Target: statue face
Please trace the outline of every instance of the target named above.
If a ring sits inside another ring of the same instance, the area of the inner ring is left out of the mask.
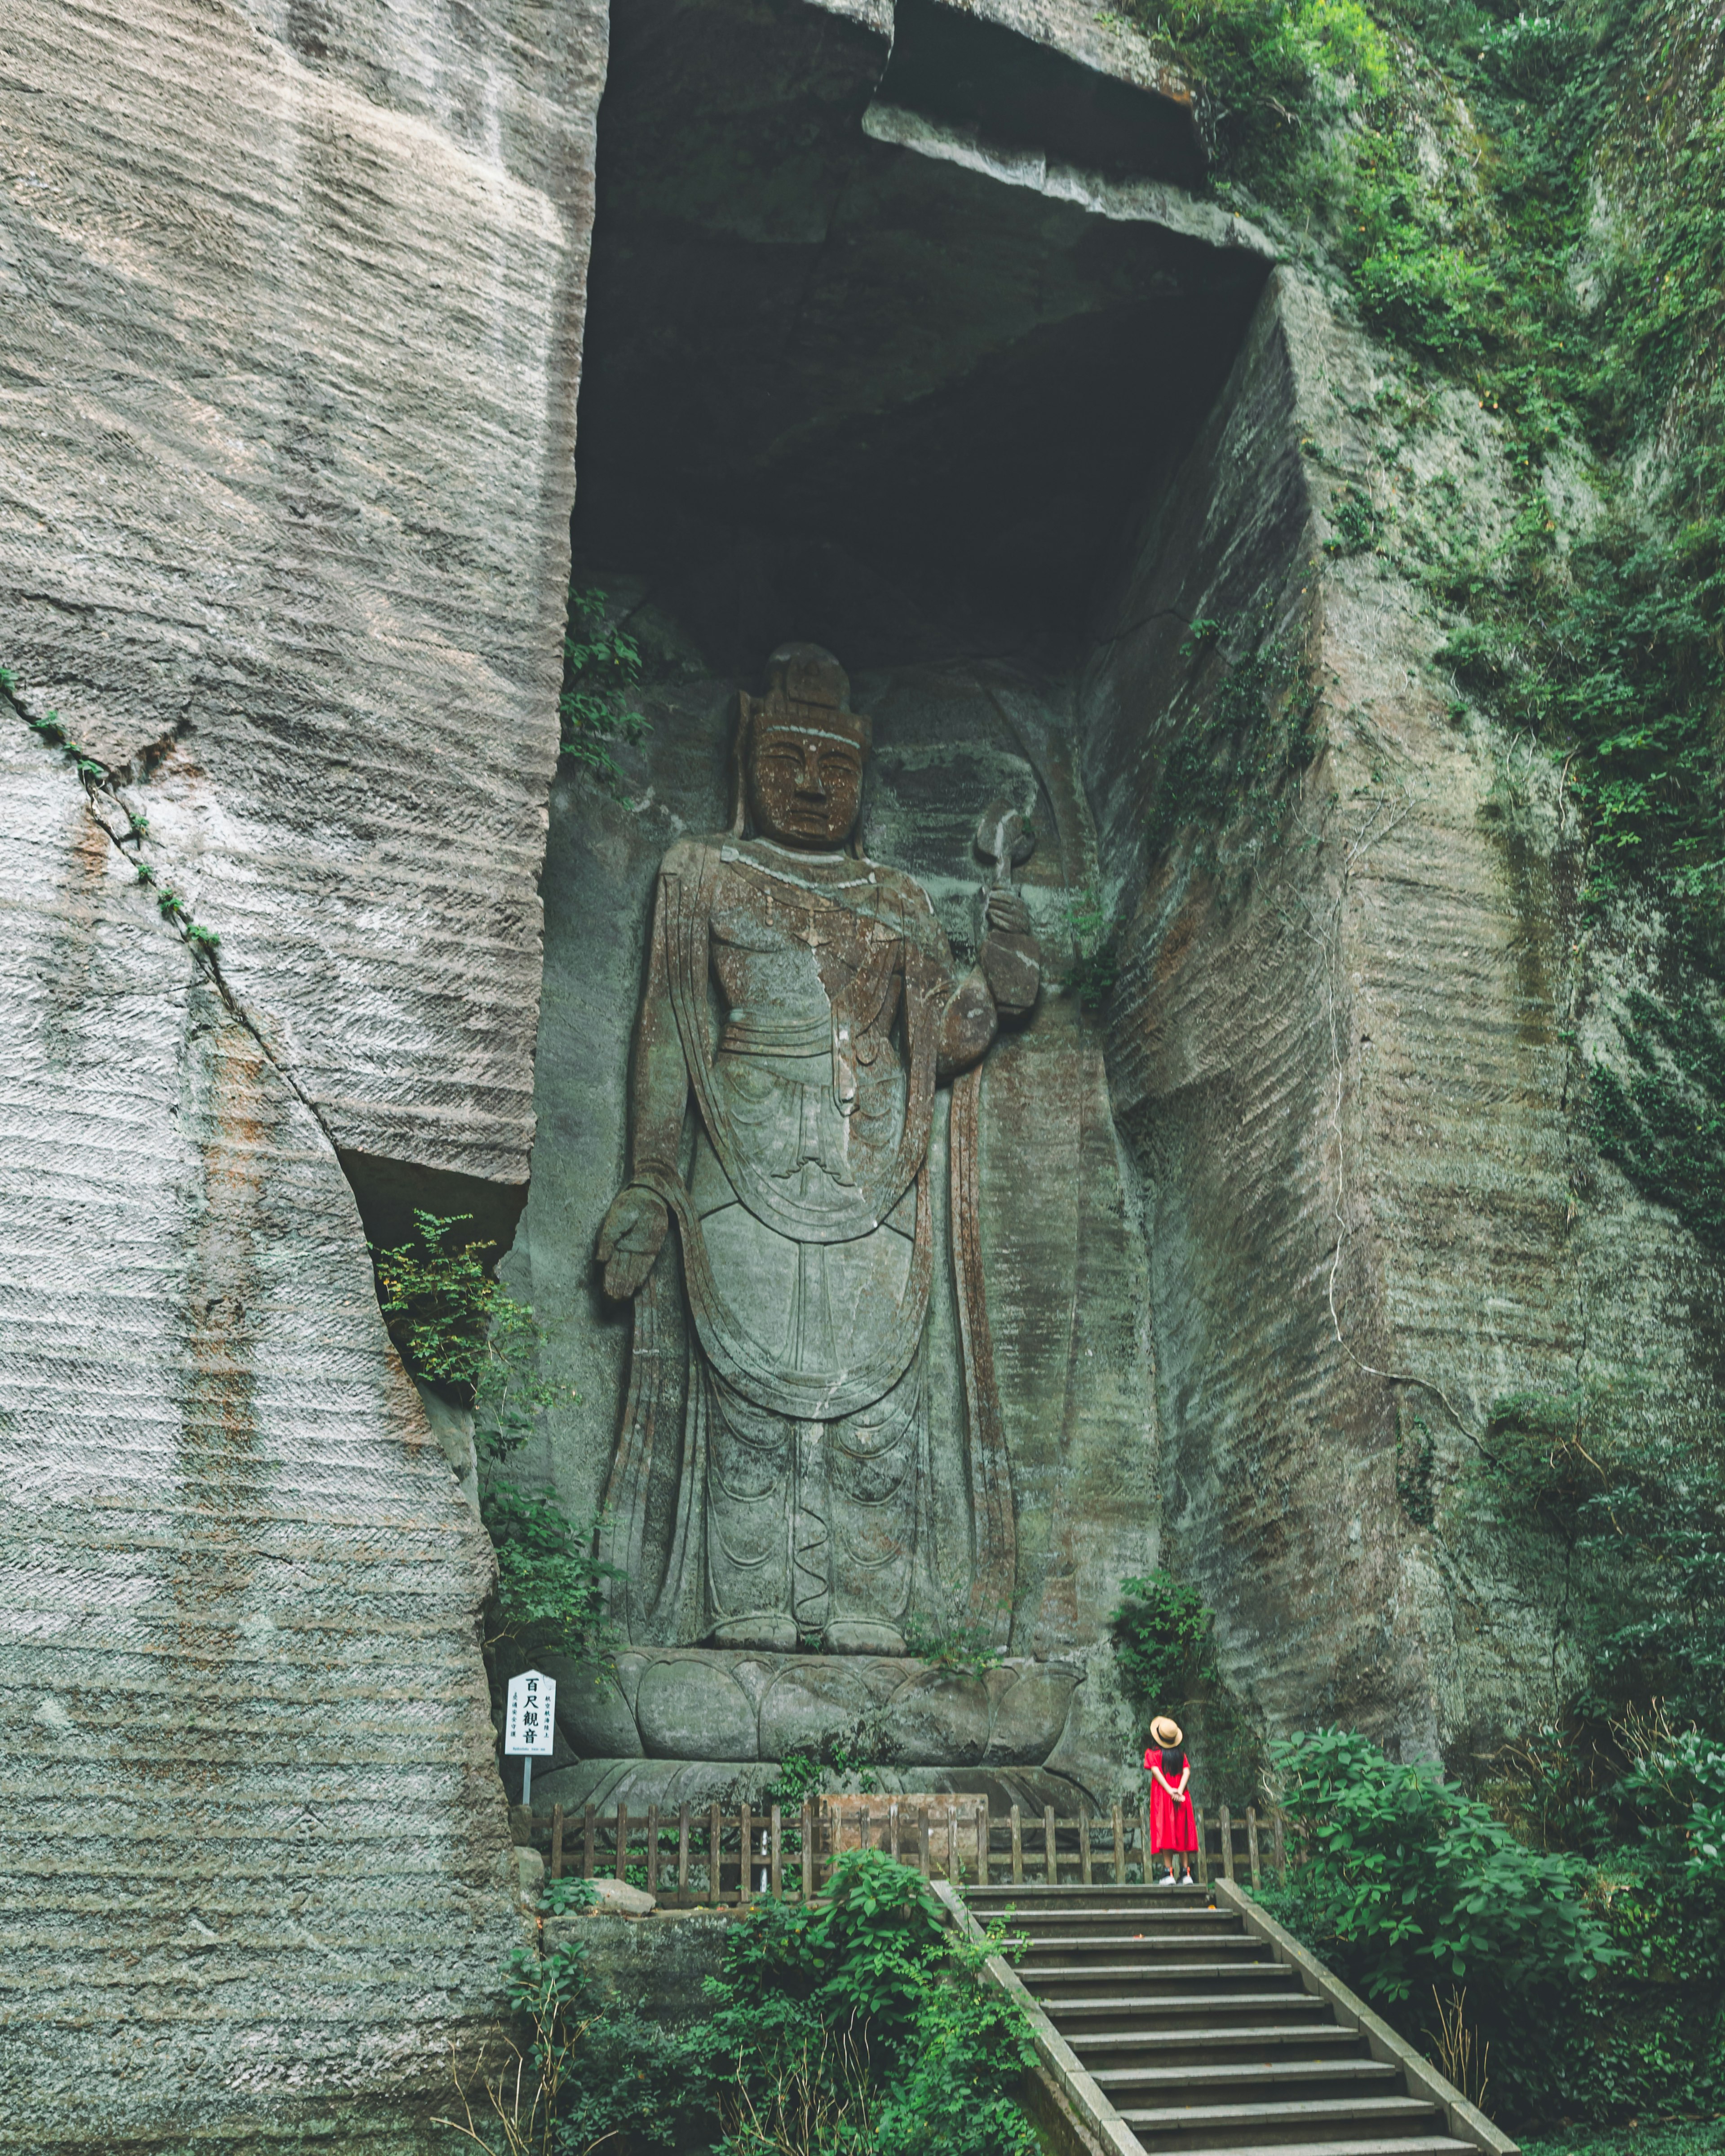
[[[857,819],[864,768],[860,748],[821,732],[777,725],[756,726],[747,766],[750,807],[757,830],[781,844],[811,850],[832,850],[845,844]]]

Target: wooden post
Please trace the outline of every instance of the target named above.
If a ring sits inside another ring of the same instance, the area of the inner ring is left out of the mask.
[[[1046,1806],[1044,1814],[1046,1882],[1051,1887],[1058,1884],[1058,1879],[1055,1817],[1052,1806]]]
[[[930,1854],[928,1812],[926,1803],[918,1811],[918,1835],[920,1870],[926,1881],[930,1876]]]
[[[1147,1796],[1142,1812],[1142,1827],[1143,1840],[1143,1859],[1142,1871],[1144,1883],[1147,1885],[1152,1881],[1154,1867],[1151,1828],[1151,1812]]]
[[[1230,1881],[1235,1879],[1234,1854],[1230,1815],[1229,1809],[1224,1803],[1219,1809],[1219,1816],[1224,1875]]]
[[[1260,1845],[1257,1816],[1255,1807],[1248,1806],[1246,1813],[1250,1869],[1253,1889],[1256,1891],[1260,1886]]]
[[[752,1893],[752,1866],[751,1862],[752,1817],[750,1807],[745,1799],[741,1804],[739,1819],[741,1869],[740,1878],[740,1902],[745,1905],[750,1901]]]
[[[980,1799],[978,1835],[978,1883],[985,1887],[989,1884],[992,1827],[988,1799],[985,1793]]]
[[[709,1900],[716,1906],[722,1899],[721,1848],[721,1820],[719,1805],[716,1803],[711,1805],[709,1812]]]
[[[648,1814],[648,1848],[646,1888],[649,1892],[657,1897],[660,1865],[659,1851],[660,1814],[658,1804],[649,1804]]]
[[[1271,1824],[1272,1852],[1279,1887],[1286,1887],[1286,1861],[1283,1815],[1278,1808],[1272,1815]]]
[[[1090,1814],[1081,1810],[1078,1820],[1080,1843],[1081,1882],[1087,1887],[1093,1883],[1090,1831]]]
[[[1122,1810],[1117,1800],[1111,1808],[1111,1820],[1113,1840],[1113,1884],[1117,1887],[1124,1884],[1125,1856],[1125,1844]]]
[[[896,1861],[900,1857],[900,1816],[898,1801],[895,1799],[889,1804],[888,1823],[888,1847],[891,1856]]]
[[[814,1851],[816,1809],[813,1803],[805,1799],[802,1814],[802,1849],[801,1852],[802,1896],[805,1905],[812,1900],[814,1888]]]
[[[595,1876],[595,1861],[596,1816],[593,1807],[589,1804],[584,1810],[583,1861],[582,1876],[590,1879]]]
[[[684,1902],[687,1899],[690,1848],[690,1806],[685,1803],[680,1806],[677,1889],[679,1902]]]
[[[1207,1841],[1208,1831],[1207,1822],[1200,1808],[1194,1807],[1197,1829],[1197,1875],[1199,1884],[1207,1884],[1209,1877]]]
[[[617,1815],[614,1876],[619,1881],[624,1878],[629,1820],[626,1801],[619,1804]]]
[[[1010,1860],[1012,1884],[1022,1884],[1024,1876],[1021,1810],[1019,1804],[1014,1804],[1010,1810]]]
[[[554,1881],[561,1879],[562,1867],[563,1810],[560,1803],[552,1807],[550,1877]]]
[[[780,1899],[782,1889],[782,1818],[780,1804],[773,1803],[770,1813],[770,1892],[774,1899]]]

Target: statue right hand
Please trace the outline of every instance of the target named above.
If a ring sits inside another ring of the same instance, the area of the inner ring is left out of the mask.
[[[634,1296],[647,1280],[667,1233],[670,1218],[665,1203],[650,1191],[638,1185],[623,1189],[611,1204],[598,1238],[598,1257],[604,1266],[603,1286],[608,1295],[619,1301]]]

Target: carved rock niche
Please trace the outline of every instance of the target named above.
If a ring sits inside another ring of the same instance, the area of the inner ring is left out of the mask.
[[[977,18],[901,8],[897,38],[839,12],[623,0],[614,13],[580,418],[575,582],[639,644],[649,735],[615,799],[567,762],[552,797],[533,1181],[506,1276],[545,1324],[558,1397],[539,1467],[572,1512],[607,1506],[626,1645],[610,1670],[560,1671],[561,1750],[535,1801],[645,1807],[765,1789],[786,1756],[865,1758],[901,1789],[973,1788],[1037,1806],[1112,1788],[1130,1739],[1093,1666],[1121,1578],[1157,1562],[1163,1507],[1145,1249],[1112,1109],[1101,1024],[1069,984],[1109,896],[1081,751],[1086,678],[1153,505],[1214,408],[1261,295],[1268,264],[1225,217],[1184,194],[1194,143],[1181,110]],[[855,826],[799,829],[796,802],[864,769]],[[762,764],[774,742],[790,762],[777,809]],[[968,105],[940,41],[963,32]],[[614,1270],[608,1296],[594,1253],[608,1215]],[[1106,170],[1062,163],[1088,142]]]

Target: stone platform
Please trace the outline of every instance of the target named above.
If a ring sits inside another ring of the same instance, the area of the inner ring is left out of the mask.
[[[620,1804],[639,1816],[653,1805],[672,1815],[685,1803],[695,1811],[716,1803],[732,1811],[741,1799],[764,1811],[781,1772],[780,1762],[589,1758],[535,1771],[531,1791],[533,1812],[544,1818],[558,1804],[571,1815],[590,1804],[599,1812],[614,1812]],[[869,1777],[873,1791],[886,1796],[958,1794],[987,1796],[992,1811],[1003,1815],[1015,1804],[1029,1815],[1051,1805],[1061,1818],[1101,1804],[1099,1795],[1071,1776],[1045,1767],[1014,1768],[905,1768],[871,1769]]]
[[[1014,1658],[979,1673],[942,1668],[909,1657],[820,1656],[731,1650],[629,1648],[598,1668],[547,1657],[545,1667],[558,1679],[559,1763],[535,1778],[535,1804],[696,1804],[765,1790],[788,1756],[829,1762],[845,1753],[877,1769],[881,1789],[944,1790],[960,1774],[968,1789],[992,1781],[1001,1802],[1042,1803],[1034,1790],[1049,1783],[1048,1801],[1062,1801],[1073,1787],[1059,1775],[1040,1773],[1060,1743],[1083,1671],[1082,1662]]]

